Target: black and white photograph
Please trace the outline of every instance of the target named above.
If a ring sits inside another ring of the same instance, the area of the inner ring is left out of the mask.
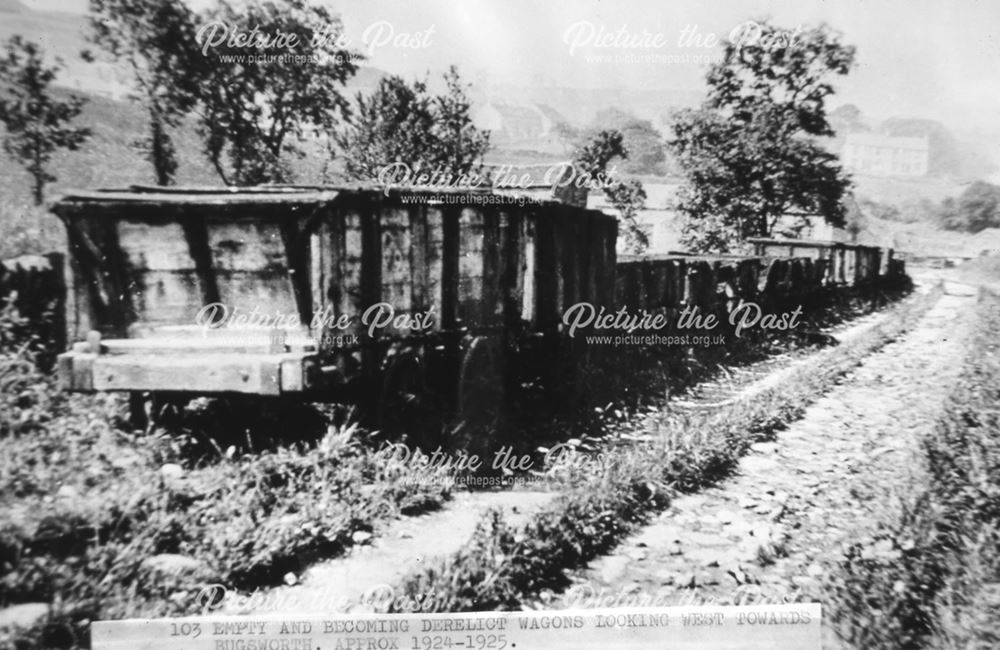
[[[0,650],[471,650],[688,649],[981,650],[1000,648],[1000,4],[989,0],[169,0],[0,0]]]

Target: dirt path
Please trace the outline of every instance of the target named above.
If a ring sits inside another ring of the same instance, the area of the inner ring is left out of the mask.
[[[218,612],[229,614],[295,613],[300,614],[327,614],[339,612],[365,612],[374,610],[362,600],[392,596],[390,588],[426,564],[455,553],[470,540],[478,523],[488,510],[499,510],[508,521],[522,521],[556,497],[554,492],[533,492],[516,490],[499,492],[460,492],[439,511],[419,516],[401,518],[392,523],[383,534],[372,539],[370,544],[355,545],[345,556],[318,563],[305,571],[296,584],[268,590],[258,598],[235,599]]]
[[[772,388],[785,382],[803,365],[811,362],[816,349],[804,349],[792,354],[777,355],[747,366],[730,369],[723,368],[723,377],[694,386],[689,395],[672,399],[671,406],[701,410],[717,408],[739,401],[745,401],[764,393]],[[861,338],[882,324],[889,316],[888,310],[879,310],[850,320],[826,329],[821,333],[835,339],[840,346]],[[934,285],[924,285],[917,288],[918,293],[928,293]]]
[[[680,496],[668,511],[606,556],[571,576],[574,585],[563,594],[546,600],[551,608],[594,603],[594,597],[606,598],[606,603],[684,604],[703,600],[729,602],[747,594],[774,599],[791,598],[824,602],[822,582],[844,545],[863,531],[877,510],[885,508],[892,491],[913,470],[916,441],[931,427],[959,371],[975,297],[971,287],[950,284],[941,298],[910,333],[865,360],[844,382],[810,406],[802,418],[777,436],[774,442],[758,443],[741,462],[738,474],[724,483],[697,494]]]

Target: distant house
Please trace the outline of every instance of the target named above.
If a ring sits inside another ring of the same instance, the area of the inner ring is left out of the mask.
[[[550,107],[541,104],[521,103],[488,102],[475,108],[472,115],[474,124],[479,128],[491,132],[491,144],[502,149],[520,149],[551,153],[564,153],[565,145],[556,128],[559,123],[566,121],[559,113]]]
[[[929,160],[929,145],[926,137],[898,137],[867,133],[852,133],[847,135],[842,158],[845,168],[851,171],[878,176],[906,176],[915,177],[927,175]]]

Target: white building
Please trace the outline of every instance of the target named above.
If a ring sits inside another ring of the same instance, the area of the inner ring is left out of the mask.
[[[898,137],[864,133],[853,133],[847,135],[842,158],[845,168],[850,171],[878,176],[923,176],[927,174],[929,159],[929,145],[926,137]]]
[[[558,112],[543,104],[489,102],[474,108],[472,115],[473,122],[477,128],[491,132],[491,144],[502,149],[523,149],[547,153],[565,154],[567,146],[558,132],[557,126],[566,121]]]

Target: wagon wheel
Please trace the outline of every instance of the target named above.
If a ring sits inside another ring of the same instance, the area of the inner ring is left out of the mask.
[[[141,391],[130,391],[128,401],[129,423],[133,430],[138,430],[146,432],[150,429],[152,424],[149,410],[147,404],[146,394]]]
[[[564,385],[566,403],[583,409],[594,399],[602,399],[597,395],[602,395],[607,386],[607,364],[610,358],[609,352],[602,346],[592,346],[582,343],[570,344],[567,351],[567,358],[561,363],[562,369],[561,378],[555,378],[555,386]]]
[[[438,445],[443,427],[439,402],[427,385],[426,376],[419,355],[414,352],[403,352],[393,358],[383,377],[377,416],[379,428],[390,436],[406,436],[406,441],[424,448],[432,448]]]
[[[190,395],[165,393],[157,392],[130,391],[128,404],[129,412],[129,421],[134,429],[141,429],[148,433],[154,428],[159,427],[170,429],[179,425],[185,407],[191,399]]]
[[[494,339],[475,336],[467,346],[462,359],[459,376],[455,418],[457,427],[451,443],[458,448],[486,448],[495,434],[499,421],[504,394],[503,385],[502,358],[498,344]]]

